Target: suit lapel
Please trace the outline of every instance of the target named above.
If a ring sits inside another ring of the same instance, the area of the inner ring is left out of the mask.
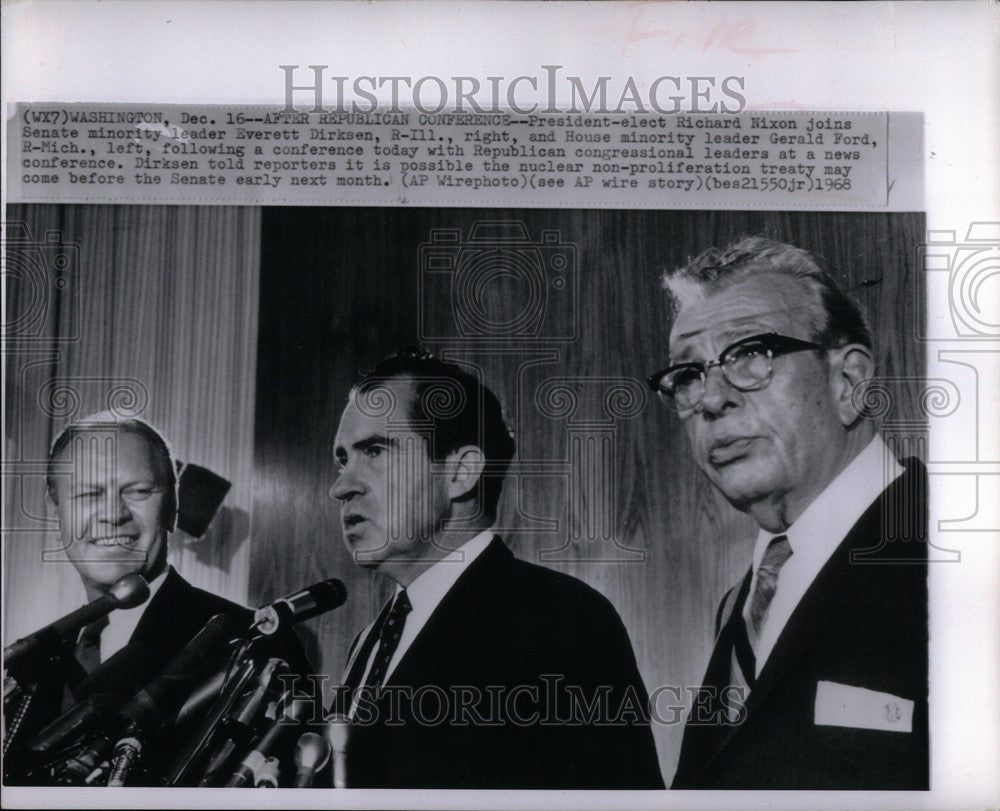
[[[726,712],[720,700],[722,690],[731,683],[731,655],[735,630],[734,625],[741,613],[747,598],[752,577],[752,569],[747,571],[742,581],[727,593],[718,616],[719,623],[715,643],[703,681],[704,686],[710,691],[708,699],[709,716],[713,723],[703,723],[689,716],[683,748],[691,750],[685,753],[685,766],[699,772],[719,752],[729,738],[732,728],[722,722]],[[692,707],[692,717],[697,710]]]
[[[178,594],[188,585],[171,567],[163,584],[150,600],[126,645],[113,655],[73,690],[79,698],[94,693],[108,693],[119,692],[130,694],[142,688],[159,673],[176,651],[177,644],[172,638],[178,634],[178,618],[171,614],[171,605],[175,604]]]
[[[491,585],[502,579],[501,568],[514,557],[497,535],[487,547],[459,577],[432,613],[387,680],[387,684],[419,684],[426,680],[429,669],[449,664],[461,650],[462,640],[477,623],[477,617],[484,602],[484,596],[494,591]]]
[[[742,581],[729,592],[724,600],[723,608],[719,616],[720,623],[716,636],[716,640],[706,673],[704,684],[720,689],[729,685],[730,681],[731,653],[735,630],[734,626],[742,612],[747,599],[752,578],[752,570],[748,570]]]
[[[387,601],[371,626],[365,637],[363,632],[357,635],[351,647],[348,657],[348,663],[345,669],[343,684],[353,689],[359,685],[368,661],[374,648],[378,641],[381,629],[388,615],[394,600],[394,597]]]
[[[748,724],[752,722],[756,713],[801,654],[835,616],[838,607],[850,602],[852,592],[861,586],[862,579],[857,576],[857,564],[852,562],[852,552],[871,549],[872,539],[882,538],[887,532],[884,522],[888,520],[907,522],[908,515],[897,515],[901,497],[913,493],[918,484],[924,468],[915,460],[906,460],[906,471],[883,492],[855,524],[816,577],[793,612],[777,640],[745,704],[747,719],[743,725],[720,727],[705,766]],[[717,645],[712,662],[719,671],[723,665],[716,661],[716,656],[723,657],[719,649],[725,649],[725,664],[728,668],[731,639],[729,635],[727,644]],[[719,639],[724,642],[732,625],[733,615],[742,609],[745,597],[738,601]],[[889,537],[893,537],[892,530],[888,530]]]
[[[174,569],[170,567],[163,583],[149,602],[129,640],[129,644],[142,640],[162,640],[163,637],[172,635],[174,630],[179,624],[179,617],[171,616],[171,607],[175,610],[186,605],[183,592],[187,584]]]
[[[895,522],[906,522],[906,515],[900,512],[901,496],[907,499],[920,477],[919,463],[908,459],[907,470],[884,490],[852,528],[817,576],[789,618],[760,674],[747,706],[748,713],[761,703],[800,654],[835,616],[839,607],[850,603],[852,594],[863,582],[853,557],[855,553],[871,549],[872,540],[896,537]],[[893,522],[893,527],[887,526],[887,522]]]

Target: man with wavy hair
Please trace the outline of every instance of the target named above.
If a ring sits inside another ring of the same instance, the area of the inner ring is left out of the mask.
[[[872,336],[856,304],[841,291],[814,255],[791,245],[750,237],[724,250],[710,249],[663,279],[674,307],[669,367],[651,376],[649,382],[676,414],[689,439],[695,460],[713,486],[737,509],[752,516],[759,528],[750,568],[723,600],[716,618],[716,643],[686,729],[673,787],[762,789],[825,788],[917,789],[928,787],[926,471],[917,459],[898,461],[859,408],[859,386],[875,373]]]

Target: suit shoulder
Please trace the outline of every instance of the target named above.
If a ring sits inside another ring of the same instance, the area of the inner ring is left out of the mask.
[[[254,618],[254,610],[194,586],[185,582],[186,589],[178,594],[178,598],[191,600],[188,607],[189,616],[198,627],[202,626],[213,616],[219,614],[225,615],[233,620],[237,628],[248,627]],[[313,668],[302,647],[301,641],[292,629],[287,629],[263,640],[255,648],[255,658],[259,657],[263,659],[273,656],[285,659],[295,673],[311,673]]]
[[[176,619],[188,618],[200,625],[207,621],[216,614],[223,614],[238,622],[248,622],[254,613],[249,608],[192,585],[178,575],[177,580],[172,589],[163,596],[169,601],[168,608],[175,613]]]
[[[581,612],[618,618],[618,612],[608,598],[582,580],[572,575],[515,558],[511,564],[511,585],[525,604],[550,607],[552,611],[568,610],[579,616]]]

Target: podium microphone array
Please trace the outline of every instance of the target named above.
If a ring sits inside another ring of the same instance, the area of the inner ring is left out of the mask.
[[[248,628],[221,613],[214,616],[161,672],[130,698],[95,694],[79,702],[37,734],[25,748],[8,753],[28,760],[35,782],[52,785],[92,785],[125,786],[145,764],[146,750],[162,745],[164,733],[176,730],[182,717],[186,728],[196,721],[197,732],[170,769],[171,785],[205,785],[213,769],[226,786],[277,785],[279,760],[294,758],[295,778],[286,777],[295,787],[308,787],[332,759],[336,784],[338,764],[343,773],[346,724],[327,722],[322,735],[307,728],[316,704],[295,698],[286,689],[275,696],[276,674],[288,668],[282,659],[253,657],[254,644],[344,604],[347,590],[339,580],[329,578],[258,608]],[[22,677],[29,672],[28,664],[41,658],[46,649],[78,633],[81,628],[116,609],[139,606],[149,597],[149,587],[139,575],[125,576],[108,593],[4,650],[4,668],[15,668]],[[146,771],[139,783],[152,776],[152,784],[163,784],[163,776]],[[233,769],[227,781],[225,768]]]

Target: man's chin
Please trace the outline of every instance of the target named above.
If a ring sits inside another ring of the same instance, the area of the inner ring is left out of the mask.
[[[715,486],[736,509],[745,512],[755,503],[768,496],[772,489],[766,479],[761,474],[759,466],[749,462],[739,462],[713,471],[709,477]]]
[[[386,556],[386,547],[379,548],[367,543],[363,536],[349,534],[346,539],[347,550],[355,564],[360,567],[368,569],[374,569],[378,567]]]
[[[105,567],[98,571],[81,572],[81,576],[85,583],[96,589],[103,591],[107,591],[113,586],[122,578],[131,574],[142,574],[142,566],[124,566],[119,568],[117,567],[113,569]]]

